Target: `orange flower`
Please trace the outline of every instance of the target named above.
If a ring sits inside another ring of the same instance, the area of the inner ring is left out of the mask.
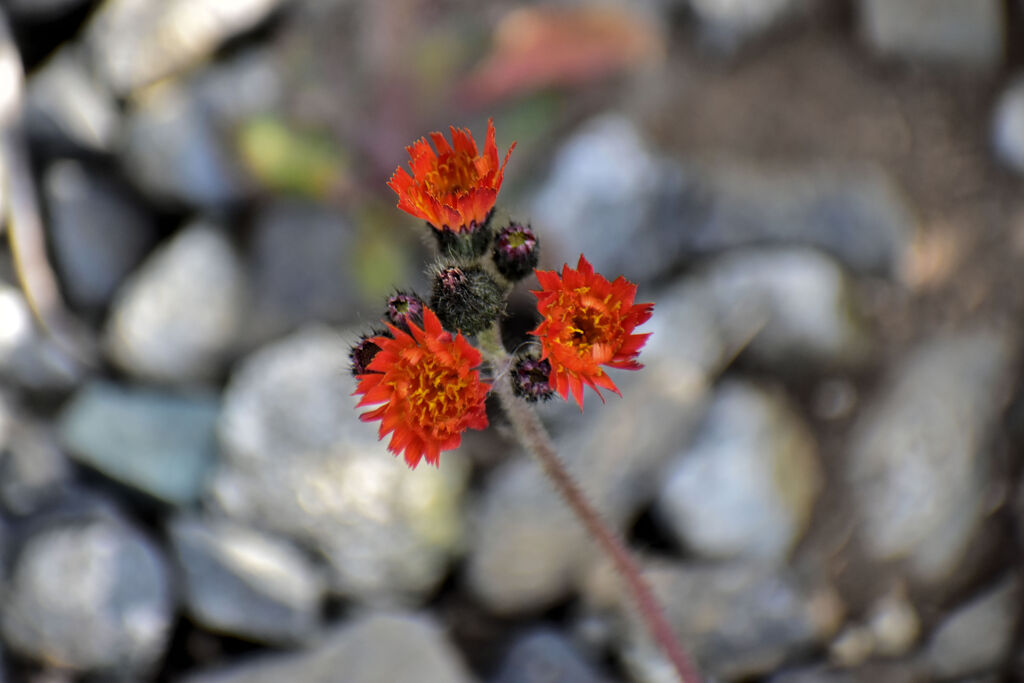
[[[435,313],[424,307],[422,329],[412,321],[408,322],[409,334],[390,324],[389,329],[394,338],[379,336],[370,340],[380,348],[366,368],[366,373],[358,376],[359,384],[355,393],[363,395],[357,406],[384,404],[360,416],[363,421],[381,420],[379,438],[392,434],[388,450],[397,455],[403,454],[409,467],[415,467],[423,457],[429,464],[438,465],[441,451],[453,449],[460,445],[462,432],[468,428],[485,429],[488,423],[484,401],[491,385],[480,381],[477,368],[482,356],[461,334],[454,336],[444,331]]]
[[[633,329],[652,317],[653,304],[633,304],[637,286],[620,276],[613,283],[593,271],[592,265],[581,255],[575,270],[564,264],[561,276],[555,271],[535,271],[542,290],[533,292],[538,298],[538,310],[544,320],[531,333],[539,338],[542,349],[542,358],[551,362],[550,384],[566,400],[570,391],[582,410],[584,383],[594,389],[603,400],[599,386],[620,393],[601,366],[635,370],[642,367],[635,359],[650,334],[632,334]]]
[[[407,147],[410,158],[411,175],[402,167],[397,168],[387,185],[399,195],[398,208],[426,221],[438,230],[448,229],[454,232],[469,232],[485,222],[494,205],[503,180],[504,170],[515,143],[508,150],[503,163],[499,166],[493,121],[489,120],[484,153],[479,156],[476,144],[469,130],[450,127],[453,143],[449,144],[440,132],[431,132],[430,137],[437,149],[436,153],[424,137]]]

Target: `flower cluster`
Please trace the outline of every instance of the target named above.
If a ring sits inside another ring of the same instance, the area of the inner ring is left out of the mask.
[[[512,222],[494,234],[490,224],[513,142],[500,165],[493,123],[489,121],[482,155],[468,130],[451,127],[451,144],[439,133],[430,133],[433,146],[424,138],[408,147],[410,173],[400,166],[387,184],[399,195],[398,208],[426,221],[437,238],[442,258],[435,270],[429,306],[415,294],[399,291],[389,299],[382,320],[386,327],[362,336],[351,350],[352,370],[358,381],[359,406],[377,406],[360,417],[365,421],[380,420],[379,437],[392,436],[387,448],[414,467],[423,459],[437,466],[441,451],[457,448],[466,429],[483,429],[488,425],[485,402],[492,385],[481,379],[481,370],[500,376],[505,371],[515,393],[527,401],[548,400],[554,393],[583,407],[585,385],[591,387],[604,401],[601,388],[620,393],[604,368],[640,369],[637,357],[648,336],[633,331],[652,316],[653,304],[634,304],[637,286],[621,276],[611,282],[596,272],[582,254],[575,269],[565,264],[561,272],[538,270],[539,240],[530,226]],[[536,274],[539,323],[530,333],[535,341],[511,359],[501,351],[488,354],[488,368],[481,353],[469,342],[472,337],[497,329],[512,285],[531,274]]]

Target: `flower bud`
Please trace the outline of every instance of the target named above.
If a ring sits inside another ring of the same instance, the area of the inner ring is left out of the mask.
[[[495,265],[500,273],[510,281],[514,282],[520,280],[533,271],[537,267],[539,256],[539,244],[536,236],[529,226],[516,223],[512,223],[500,231],[495,240],[492,256]]]
[[[378,337],[392,337],[388,331],[374,330],[369,334],[365,334],[361,335],[359,341],[351,346],[349,356],[351,363],[351,371],[354,377],[373,372],[367,368],[380,350],[380,346],[373,340]]]
[[[422,327],[424,302],[414,293],[409,293],[398,291],[388,298],[385,319],[393,325],[404,331],[409,332],[409,322],[413,322],[418,326]]]
[[[487,253],[493,236],[491,221],[493,214],[493,209],[481,223],[474,221],[459,230],[453,230],[447,227],[432,230],[438,241],[439,250],[442,256],[459,260],[474,261]]]
[[[459,331],[467,335],[475,335],[491,326],[504,309],[504,297],[502,289],[488,273],[478,266],[461,267],[457,266],[447,266],[440,269],[435,276],[431,302],[431,307],[437,314],[445,329],[453,332]]]
[[[551,398],[554,392],[549,382],[551,363],[546,359],[540,360],[536,354],[527,354],[517,358],[511,372],[511,377],[514,393],[529,402],[545,401]]]

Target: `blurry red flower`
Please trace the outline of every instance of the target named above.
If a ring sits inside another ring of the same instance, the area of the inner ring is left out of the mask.
[[[475,141],[468,129],[451,128],[452,142],[451,146],[439,131],[429,134],[437,152],[424,137],[407,147],[412,175],[401,167],[397,168],[387,185],[399,195],[398,208],[426,221],[438,230],[448,229],[454,232],[469,232],[485,222],[494,205],[503,180],[504,170],[515,144],[513,142],[499,167],[493,122],[489,120],[483,155],[479,155]]]
[[[576,270],[564,265],[561,275],[554,271],[535,271],[542,290],[533,292],[538,298],[538,310],[544,320],[531,333],[539,338],[542,349],[541,358],[551,362],[550,385],[566,400],[570,391],[582,409],[584,384],[593,388],[603,400],[599,386],[620,393],[601,366],[636,370],[642,367],[635,359],[650,334],[632,334],[634,328],[648,320],[653,313],[653,304],[633,304],[637,286],[620,276],[613,283],[595,273],[590,263],[581,254]]]
[[[453,335],[444,331],[435,313],[426,307],[423,312],[423,329],[408,321],[409,334],[393,325],[387,325],[394,338],[382,336],[371,339],[380,348],[366,368],[366,373],[358,376],[359,384],[355,393],[363,395],[357,406],[384,404],[360,416],[363,421],[381,420],[379,438],[392,434],[388,450],[397,455],[402,454],[410,467],[415,467],[423,457],[429,464],[438,465],[441,451],[453,449],[460,445],[462,432],[468,428],[485,429],[488,423],[484,402],[491,385],[480,381],[478,367],[482,356],[461,334]]]

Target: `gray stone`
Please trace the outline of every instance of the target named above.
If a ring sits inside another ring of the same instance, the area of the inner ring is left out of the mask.
[[[211,502],[232,518],[292,537],[320,551],[331,567],[333,589],[358,601],[417,600],[434,589],[446,574],[450,556],[462,545],[461,502],[469,467],[457,452],[443,454],[439,470],[425,465],[412,471],[377,439],[377,425],[360,422],[352,393],[356,385],[348,370],[348,343],[357,335],[340,333],[325,327],[309,327],[252,354],[237,366],[226,391],[219,426],[224,458],[212,482]]]
[[[355,242],[352,227],[342,216],[325,206],[300,201],[278,201],[266,208],[257,219],[250,245],[249,260],[253,268],[254,300],[257,304],[251,324],[259,329],[255,333],[258,337],[281,332],[300,323],[316,319],[336,322],[351,317],[359,287],[346,264]]]
[[[106,305],[125,276],[140,262],[157,238],[156,227],[150,216],[126,194],[124,189],[95,169],[89,169],[75,161],[61,161],[48,168],[43,180],[43,190],[49,213],[51,238],[56,264],[62,277],[67,295],[73,303],[90,308],[100,308]]]
[[[703,281],[720,317],[720,323],[730,337],[738,337],[755,321],[763,327],[750,339],[748,355],[767,365],[806,367],[808,363],[820,366],[853,366],[865,360],[870,349],[870,337],[853,295],[853,285],[844,271],[825,255],[810,249],[773,249],[742,251],[725,255],[711,263],[704,272]]]
[[[700,293],[685,283],[657,297],[654,317],[641,330],[653,333],[639,359],[647,368],[637,373],[612,373],[625,399],[610,396],[607,404],[597,406],[591,393],[585,418],[572,406],[563,412],[576,413],[572,422],[564,415],[564,432],[555,440],[559,455],[610,524],[622,530],[638,511],[654,498],[662,469],[690,435],[703,411],[707,388],[719,370],[736,351],[723,336]],[[520,453],[490,472],[471,516],[473,523],[466,574],[470,588],[490,610],[501,613],[515,613],[547,607],[567,595],[591,562],[597,549],[531,457]]]
[[[244,199],[247,190],[241,170],[234,160],[227,141],[216,127],[210,111],[197,100],[195,95],[180,85],[171,83],[156,86],[137,99],[135,108],[130,112],[118,145],[119,155],[131,178],[141,188],[159,200],[210,209],[218,209]]]
[[[608,679],[598,673],[594,664],[586,660],[574,645],[556,632],[547,630],[538,630],[521,637],[511,646],[496,677],[492,678],[492,683],[548,683],[556,681],[560,683],[608,683]]]
[[[82,388],[64,409],[59,420],[60,436],[72,456],[79,462],[94,468],[112,478],[164,501],[179,505],[191,504],[200,495],[215,454],[215,429],[218,407],[216,399],[207,395],[179,396],[145,389],[127,388],[95,381]]]
[[[657,510],[669,529],[692,551],[706,557],[782,561],[804,533],[822,482],[815,441],[805,422],[783,395],[743,382],[730,380],[718,388],[692,444],[668,466],[658,497]]]
[[[6,405],[2,420],[5,424],[2,428],[5,454],[0,459],[0,501],[5,509],[16,515],[28,515],[39,510],[58,497],[71,479],[71,464],[59,446],[51,426],[17,409],[7,412]]]
[[[243,526],[219,520],[206,521],[189,517],[178,517],[169,524],[170,536],[183,580],[185,603],[193,619],[212,630],[259,642],[288,644],[308,641],[319,630],[319,613],[325,589],[325,580],[297,549],[283,541]]]
[[[255,47],[211,64],[189,80],[189,88],[198,102],[222,126],[229,126],[250,117],[264,115],[278,110],[284,103],[285,76],[283,71],[279,52],[265,47]]]
[[[237,0],[227,3],[216,0],[106,0],[94,14],[84,32],[85,40],[99,69],[115,90],[122,94],[161,79],[202,62],[226,40],[257,25],[281,4],[281,0]]]
[[[905,662],[878,662],[855,668],[847,668],[819,665],[786,671],[771,677],[768,683],[926,683],[930,680],[913,664]]]
[[[712,253],[736,247],[769,244],[802,244],[820,248],[854,271],[893,276],[899,274],[915,228],[915,219],[905,199],[885,172],[875,167],[853,165],[796,167],[759,165],[732,159],[687,166],[688,185],[673,208],[673,229],[687,236],[683,248],[692,255]]]
[[[997,672],[1010,655],[1015,641],[1015,633],[1020,611],[1021,587],[1019,577],[1011,574],[983,593],[956,609],[941,623],[933,634],[924,655],[935,680],[961,680],[967,676]]]
[[[1017,76],[1002,93],[995,108],[992,126],[992,143],[997,157],[1005,164],[1019,173],[1024,174],[1024,77]]]
[[[88,149],[106,152],[112,150],[121,118],[113,95],[101,80],[90,71],[77,44],[69,44],[59,49],[41,68],[34,72],[28,81],[25,124],[31,133],[49,138],[57,136]]]
[[[818,647],[830,637],[839,626],[843,607],[834,590],[827,586],[802,583],[788,570],[775,570],[764,566],[731,564],[699,567],[680,565],[651,566],[644,572],[661,603],[672,626],[705,676],[719,680],[744,680],[775,671],[786,659]],[[606,565],[593,570],[586,595],[594,607],[613,610],[618,616],[622,634],[613,640],[613,646],[633,680],[643,683],[671,680],[667,662],[647,633],[617,575]]]
[[[472,680],[454,647],[446,640],[441,629],[430,619],[416,614],[404,613],[368,613],[352,619],[314,648],[303,653],[269,656],[217,672],[203,673],[185,678],[185,683],[279,683],[283,681],[299,681],[306,683],[467,683]]]
[[[50,527],[31,536],[18,556],[7,587],[2,618],[3,636],[13,651],[56,667],[82,671],[110,672],[129,679],[141,679],[161,657],[169,639],[173,614],[173,603],[168,573],[158,549],[146,538],[125,524],[109,518]]]
[[[861,31],[864,39],[873,50],[880,55],[973,68],[994,68],[1001,64],[1004,58],[1005,24],[1005,11],[1000,0],[859,0]]]
[[[1007,400],[1015,362],[1016,339],[1006,333],[987,328],[937,335],[917,347],[891,371],[884,390],[869,403],[854,428],[845,475],[857,509],[857,519],[865,549],[873,559],[885,561],[904,560],[912,577],[933,584],[952,574],[985,520],[993,491],[991,441],[995,424]]]
[[[701,38],[713,48],[724,51],[730,51],[739,47],[744,41],[762,34],[807,10],[809,5],[808,0],[688,0],[689,6],[700,22]]]
[[[635,126],[625,118],[607,115],[586,123],[556,154],[552,168],[531,205],[534,222],[545,237],[545,258],[549,264],[574,263],[583,243],[588,256],[598,271],[625,274],[632,279],[654,279],[673,269],[680,261],[736,247],[769,244],[804,244],[820,248],[854,270],[891,276],[899,273],[915,227],[913,214],[884,171],[871,167],[849,166],[771,167],[731,160],[696,163],[680,163],[652,155]]]
[[[154,252],[123,286],[114,302],[106,330],[106,344],[111,358],[119,367],[140,378],[172,384],[188,384],[210,379],[218,373],[237,342],[248,294],[243,266],[230,241],[220,227],[200,222],[186,228]]]
[[[32,391],[45,392],[64,392],[74,386],[81,376],[81,368],[52,337],[40,330],[21,289],[0,281],[0,375],[20,386]]]

